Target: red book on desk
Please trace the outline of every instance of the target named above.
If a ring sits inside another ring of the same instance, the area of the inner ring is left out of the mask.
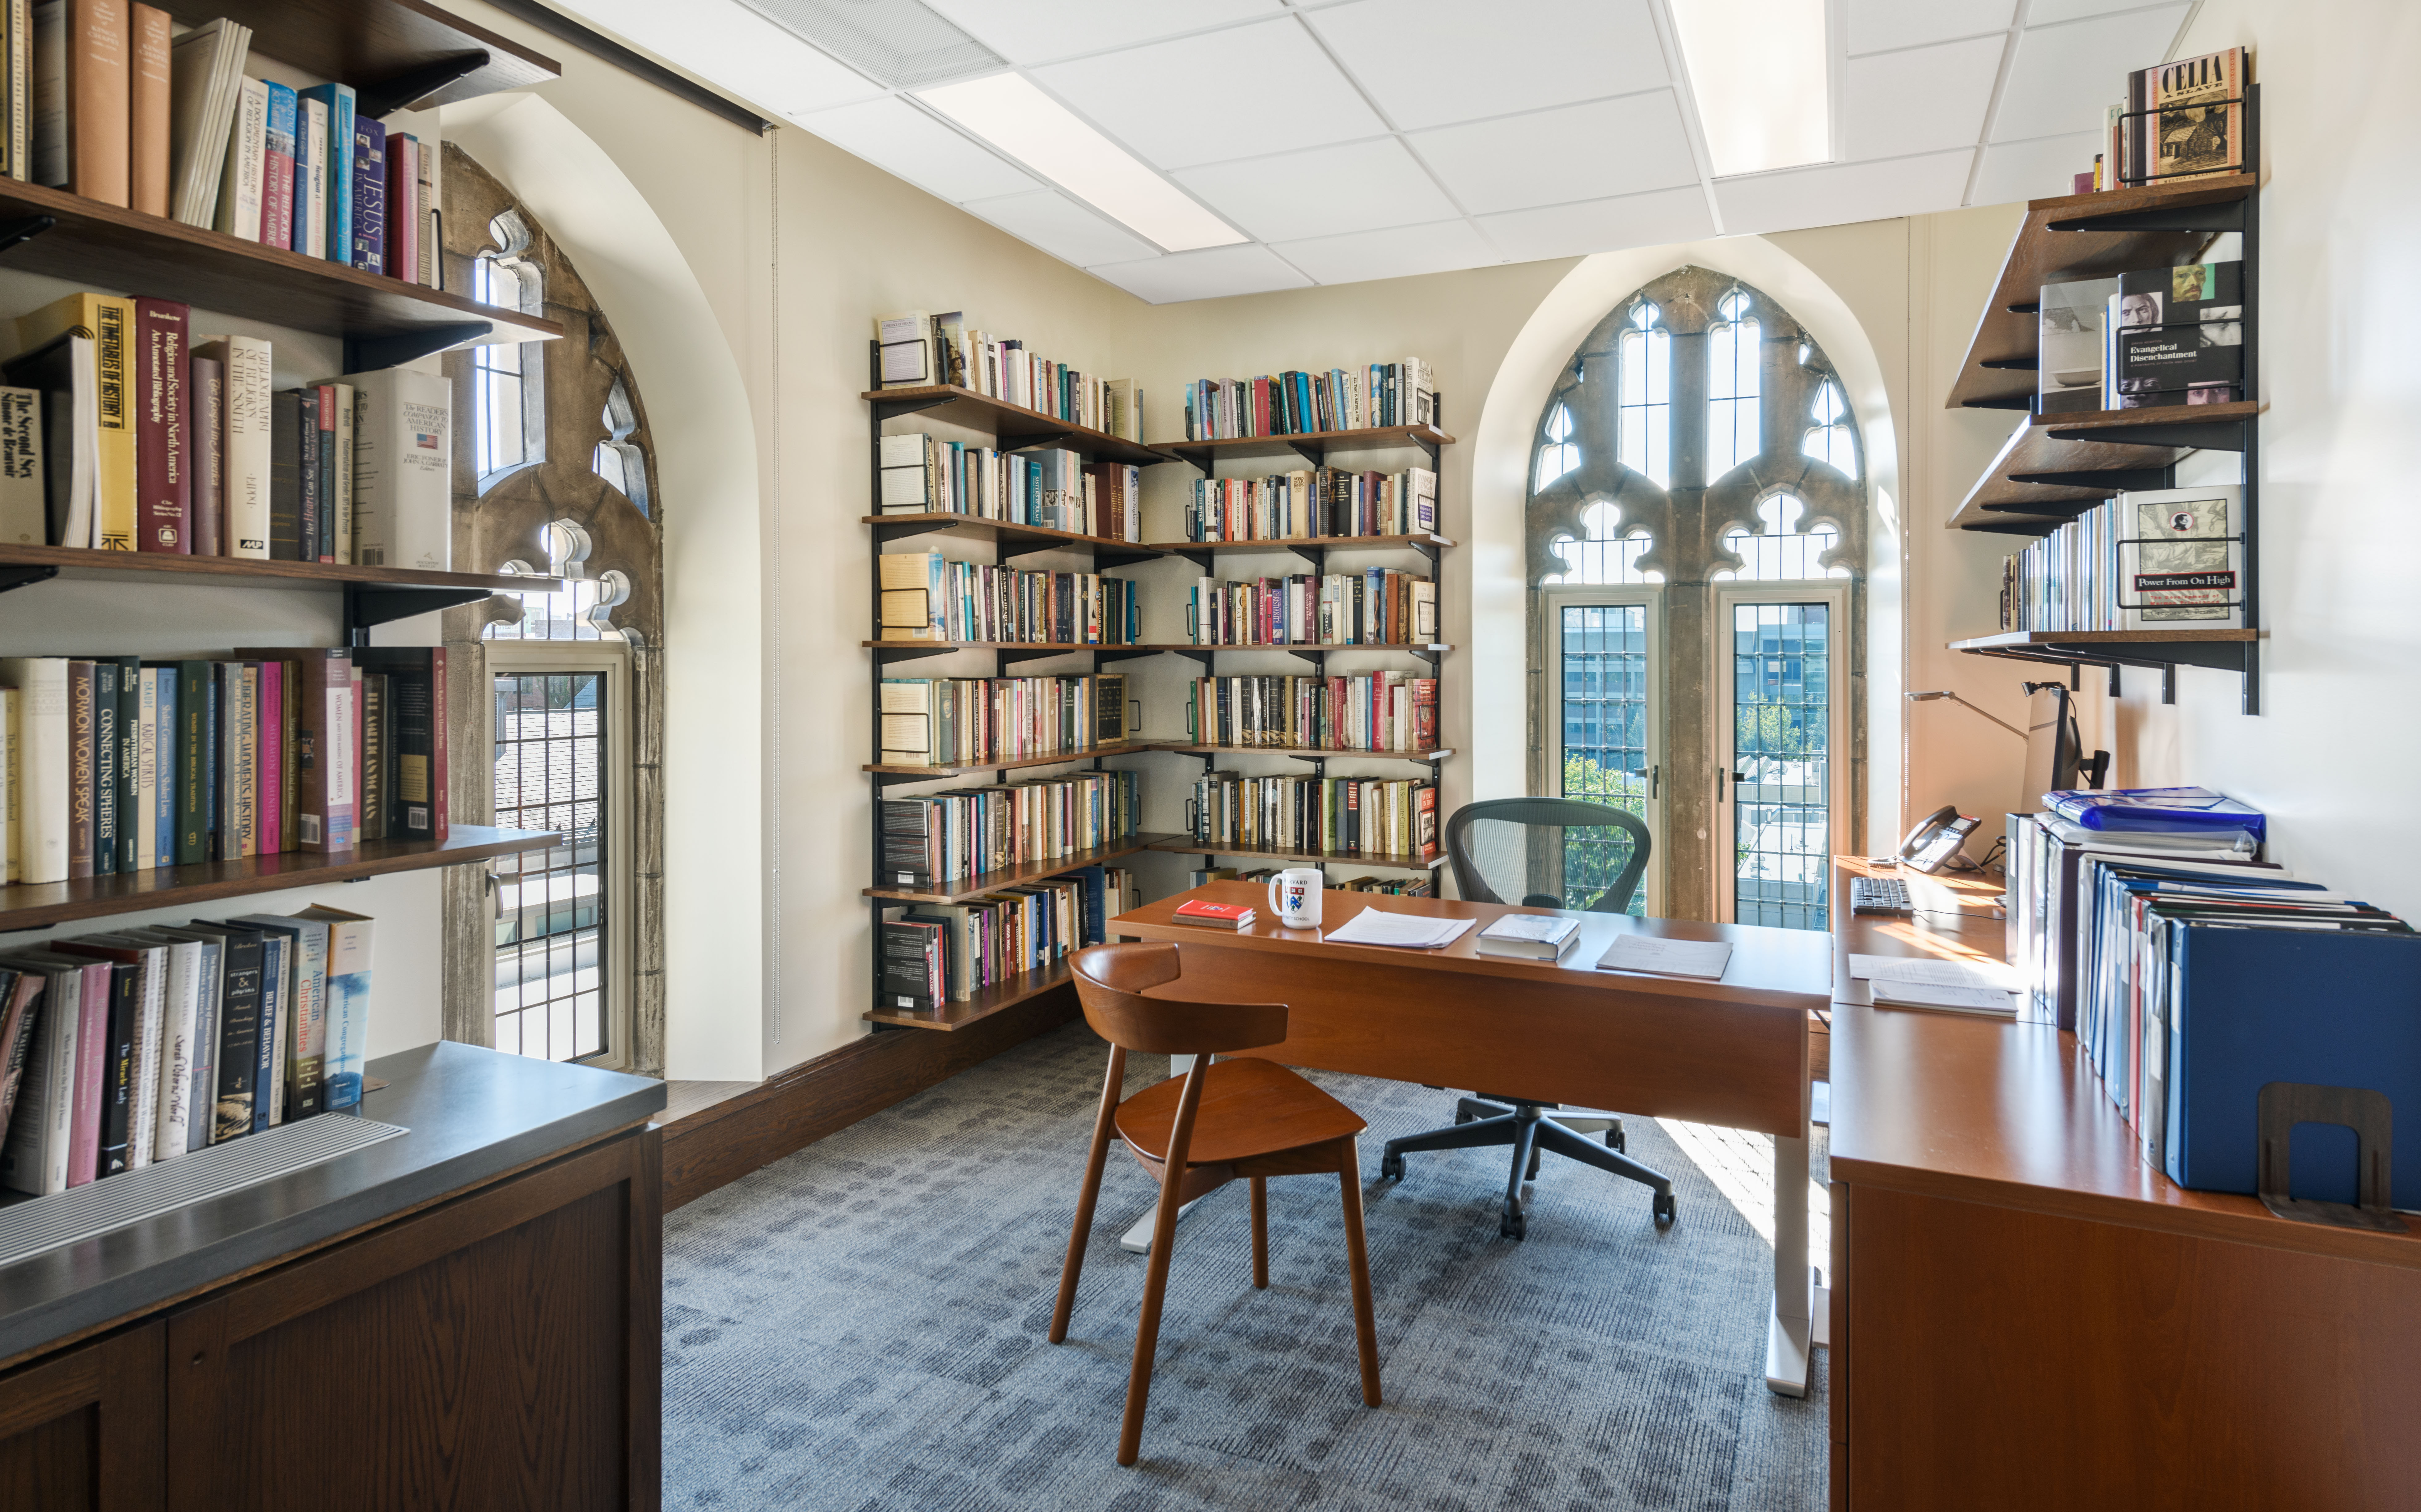
[[[1241,929],[1249,926],[1256,918],[1256,912],[1251,906],[1215,903],[1198,899],[1186,901],[1172,912],[1172,916],[1175,921],[1193,925],[1231,929]]]

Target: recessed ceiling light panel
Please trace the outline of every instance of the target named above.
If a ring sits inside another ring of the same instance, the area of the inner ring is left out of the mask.
[[[1832,158],[1828,42],[1825,0],[1667,0],[1716,177],[1728,177],[1827,162]]]

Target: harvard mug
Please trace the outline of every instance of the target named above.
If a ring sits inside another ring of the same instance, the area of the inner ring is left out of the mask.
[[[1298,867],[1280,871],[1269,880],[1269,907],[1280,926],[1290,928],[1317,928],[1320,924],[1324,874],[1320,869]]]

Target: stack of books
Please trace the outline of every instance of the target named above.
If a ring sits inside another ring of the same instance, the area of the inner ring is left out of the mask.
[[[984,678],[889,678],[881,683],[878,711],[882,763],[927,766],[964,765],[1062,755],[1071,757],[1129,740],[1127,681],[1123,675],[1098,675]]]
[[[1225,845],[1336,856],[1384,855],[1431,859],[1439,853],[1436,784],[1421,779],[1327,778],[1301,776],[1246,777],[1230,772],[1211,772],[1195,780],[1187,803],[1191,838],[1211,851]]]
[[[1132,380],[1102,379],[1029,351],[1023,341],[969,328],[963,311],[938,314],[918,310],[875,318],[880,383],[883,388],[949,384],[1140,444],[1142,438],[1142,396]]]
[[[987,873],[1100,849],[1140,830],[1141,796],[1137,772],[1111,770],[881,801],[882,859],[879,885],[896,888],[929,888]]]
[[[1189,441],[1261,437],[1438,424],[1438,403],[1431,368],[1418,358],[1369,366],[1358,370],[1289,371],[1244,380],[1204,379],[1187,386],[1185,437]]]
[[[2074,193],[2081,194],[2179,182],[2196,178],[2244,172],[2250,55],[2241,46],[2130,72],[2124,101],[2106,111],[2102,151],[2096,154],[2091,171],[2075,174]]]
[[[1132,645],[1141,638],[1141,613],[1137,584],[1096,573],[1025,571],[990,565],[952,561],[936,553],[893,553],[878,556],[880,639],[999,642],[1070,645]]]
[[[1398,645],[1432,643],[1437,631],[1435,584],[1432,580],[1394,569],[1373,568],[1358,573],[1306,574],[1234,583],[1204,576],[1189,590],[1188,621],[1193,643],[1201,646],[1300,645]]]
[[[1138,465],[1086,462],[1076,452],[1055,447],[1008,453],[914,432],[882,436],[879,445],[880,502],[882,513],[950,513],[1130,541],[1141,540],[1141,474]]]
[[[1437,739],[1437,679],[1396,671],[1350,676],[1236,676],[1195,678],[1188,692],[1188,731],[1195,742],[1230,746],[1413,753],[1434,749]]]
[[[2000,625],[2004,631],[2069,631],[2241,628],[2243,623],[2241,487],[2207,484],[2196,488],[2128,491],[2085,511],[2004,561]]]
[[[1105,940],[1105,918],[1140,905],[1138,883],[1128,870],[1095,865],[1077,868],[1054,879],[1010,887],[956,905],[923,904],[885,915],[880,927],[881,986],[877,1005],[898,1011],[930,1012],[948,1002],[966,1002],[984,989],[1051,965],[1071,950]]]
[[[1416,468],[1394,475],[1320,467],[1249,478],[1197,478],[1185,512],[1186,539],[1199,541],[1290,540],[1365,536],[1397,536],[1435,532],[1437,525],[1435,473]]]
[[[182,927],[150,927],[38,943],[0,955],[0,1050],[9,1072],[0,1083],[0,1187],[40,1196],[168,1160],[292,1120],[359,1104],[370,1000],[372,919],[316,905],[290,915],[251,914]]]

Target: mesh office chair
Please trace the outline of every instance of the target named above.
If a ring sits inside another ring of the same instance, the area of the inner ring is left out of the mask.
[[[1649,860],[1650,835],[1643,819],[1617,807],[1569,799],[1530,798],[1483,802],[1464,806],[1450,818],[1445,839],[1459,892],[1466,901],[1506,902],[1516,896],[1526,906],[1616,913],[1626,912]],[[1542,1153],[1551,1151],[1654,1188],[1653,1218],[1660,1226],[1673,1223],[1677,1209],[1670,1178],[1627,1158],[1619,1117],[1548,1117],[1560,1104],[1481,1090],[1477,1097],[1459,1099],[1455,1125],[1387,1142],[1379,1172],[1383,1179],[1403,1179],[1405,1153],[1511,1146],[1513,1153],[1499,1233],[1518,1240],[1526,1234],[1521,1187],[1539,1175]],[[1603,1146],[1580,1137],[1583,1131],[1604,1131]]]

